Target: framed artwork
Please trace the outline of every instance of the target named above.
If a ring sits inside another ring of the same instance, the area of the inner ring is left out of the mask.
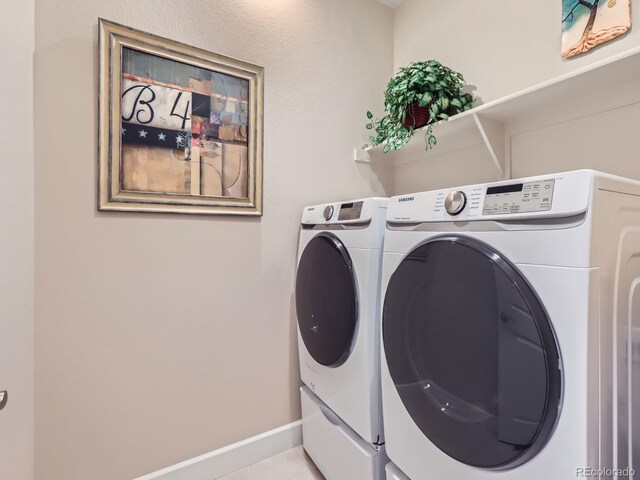
[[[562,57],[567,58],[586,52],[592,48],[611,40],[626,32],[631,26],[631,0],[562,0]]]
[[[99,160],[99,176],[98,209],[103,210],[210,214],[262,215],[263,111],[263,67],[216,54],[100,19]]]

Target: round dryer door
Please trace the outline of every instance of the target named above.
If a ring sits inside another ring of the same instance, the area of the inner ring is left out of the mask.
[[[296,306],[299,328],[305,347],[314,360],[323,365],[335,367],[341,365],[348,357],[355,332],[357,316],[357,301],[356,284],[351,259],[345,246],[335,236],[322,232],[308,243],[301,256],[298,266],[296,282]]]
[[[554,333],[546,312],[531,287],[514,266],[489,246],[465,237],[439,237],[421,245],[406,256],[392,276],[386,292],[383,316],[383,339],[387,364],[398,393],[412,419],[433,444],[455,460],[477,467],[497,469],[511,467],[524,463],[540,451],[552,433],[559,413],[562,389],[559,353]]]

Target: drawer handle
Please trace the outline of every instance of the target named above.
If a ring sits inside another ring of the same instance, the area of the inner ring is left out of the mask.
[[[334,425],[339,426],[340,426],[341,422],[341,421],[337,415],[332,411],[330,409],[323,405],[319,405],[319,407],[321,411],[327,420]]]

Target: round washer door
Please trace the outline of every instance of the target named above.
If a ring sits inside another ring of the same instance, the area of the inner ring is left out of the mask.
[[[296,282],[296,306],[299,328],[305,347],[314,360],[323,365],[336,367],[344,363],[348,357],[355,332],[357,316],[357,302],[356,283],[351,259],[346,248],[337,237],[327,233],[321,233],[312,239],[305,248],[299,261]]]
[[[383,314],[383,339],[387,364],[398,393],[412,419],[431,442],[452,458],[475,467],[497,469],[514,467],[527,461],[540,451],[552,433],[559,413],[562,389],[561,366],[556,339],[548,317],[534,291],[514,266],[489,246],[469,238],[452,236],[437,238],[419,246],[405,257],[391,278],[386,293]]]

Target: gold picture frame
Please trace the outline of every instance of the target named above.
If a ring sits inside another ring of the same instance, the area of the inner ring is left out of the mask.
[[[99,150],[98,209],[102,211],[121,211],[205,214],[262,215],[263,147],[263,67],[210,52],[101,19],[99,25],[100,70],[99,79]]]

